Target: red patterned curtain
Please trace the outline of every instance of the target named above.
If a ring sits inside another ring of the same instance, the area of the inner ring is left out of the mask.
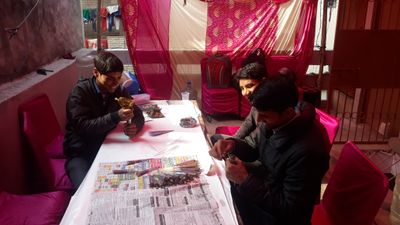
[[[228,54],[233,60],[236,58],[244,58],[249,52],[255,48],[260,47],[268,54],[272,51],[273,46],[275,42],[278,18],[277,12],[279,7],[270,1],[260,0],[255,1],[213,1],[208,4],[208,13],[207,24],[208,22],[206,41],[206,54],[209,55],[219,52]]]
[[[151,96],[151,99],[170,99],[172,89],[173,75],[170,64],[169,49],[169,30],[170,8],[170,0],[121,0],[121,6],[122,18],[126,35],[127,45],[134,68],[143,90]]]
[[[317,7],[317,0],[305,0],[301,1],[301,9],[299,18],[295,27],[296,31],[293,50],[278,54],[273,51],[276,41],[276,34],[279,21],[278,15],[279,5],[290,0],[275,0],[271,1],[259,0],[251,0],[245,1],[232,0],[228,1],[213,1],[208,4],[208,23],[206,41],[206,54],[209,55],[219,52],[225,53],[229,55],[236,66],[249,52],[258,47],[263,48],[268,56],[267,64],[269,72],[273,73],[277,71],[282,67],[288,67],[295,71],[298,76],[298,82],[301,83],[309,64],[313,50],[313,46],[315,27],[315,18]]]

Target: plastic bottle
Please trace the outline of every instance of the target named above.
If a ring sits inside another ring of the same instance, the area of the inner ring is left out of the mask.
[[[182,90],[181,94],[182,98],[182,100],[196,100],[197,98],[197,93],[192,86],[192,82],[191,81],[187,81],[186,87]]]

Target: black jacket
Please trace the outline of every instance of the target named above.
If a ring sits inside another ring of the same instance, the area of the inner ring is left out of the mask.
[[[85,157],[89,157],[94,159],[107,134],[116,127],[120,120],[118,113],[120,107],[115,99],[122,96],[131,97],[125,89],[119,88],[113,93],[103,98],[101,94],[97,92],[95,84],[95,77],[79,80],[77,84],[69,95],[66,106],[67,118],[66,131],[63,145],[64,149],[64,154],[68,157],[80,156]],[[134,108],[134,117],[131,121],[136,124],[138,131],[144,126],[144,118],[141,110],[136,105]]]
[[[235,139],[235,148],[233,153],[244,161],[250,162],[256,160],[260,162],[259,164],[252,163],[253,167],[248,169],[249,177],[240,185],[234,185],[240,195],[264,211],[272,216],[274,222],[270,221],[260,222],[260,224],[294,225],[309,225],[310,223],[314,204],[319,197],[321,181],[329,166],[329,152],[326,148],[327,134],[320,122],[315,119],[315,110],[310,119],[310,115],[302,115],[298,117],[281,129],[274,133],[266,127],[265,123],[260,123],[255,132],[250,135],[254,142],[257,143],[256,148],[252,147],[245,140]],[[302,113],[313,113],[308,110]]]

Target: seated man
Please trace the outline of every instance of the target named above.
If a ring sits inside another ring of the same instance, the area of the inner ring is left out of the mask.
[[[251,101],[252,95],[261,81],[266,78],[266,70],[264,66],[256,62],[246,65],[237,72],[236,79],[238,81],[241,92],[241,94],[247,98]],[[250,112],[243,122],[239,129],[236,133],[234,137],[241,139],[245,138],[248,135],[255,129],[257,125],[256,120],[257,115],[257,111],[253,106]],[[217,140],[222,139],[230,137],[222,134],[215,134],[210,137],[210,139],[213,145]]]
[[[67,157],[65,168],[69,177],[76,188],[81,184],[106,136],[111,130],[115,128],[120,121],[130,121],[125,124],[124,131],[127,136],[132,137],[144,126],[144,118],[141,110],[135,105],[131,108],[122,109],[115,98],[124,97],[131,98],[128,92],[121,87],[120,81],[123,70],[123,64],[114,54],[107,52],[100,52],[94,59],[93,77],[79,80],[77,84],[69,95],[67,102],[67,120],[65,137],[63,145],[64,153]]]
[[[232,196],[245,225],[310,225],[314,204],[319,195],[322,177],[328,169],[329,163],[329,154],[326,148],[327,135],[318,120],[314,119],[315,111],[310,120],[309,110],[297,113],[295,108],[298,100],[298,90],[294,82],[283,76],[278,75],[267,79],[261,83],[253,95],[252,105],[258,110],[258,128],[244,140],[232,138],[225,140],[219,140],[210,151],[210,155],[218,159],[226,159],[226,176],[232,182],[231,190]],[[254,142],[254,146],[247,144],[249,137]]]

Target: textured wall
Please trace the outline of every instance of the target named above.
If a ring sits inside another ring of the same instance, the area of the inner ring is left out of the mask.
[[[21,27],[16,35],[9,40],[9,35],[3,28],[14,28],[21,22],[35,4],[37,0],[0,0],[0,84],[6,82],[33,71],[40,67],[53,61],[61,57],[67,53],[77,50],[83,46],[82,27],[80,0],[70,0],[66,1],[54,0],[39,0],[38,6],[33,10],[30,16]]]

